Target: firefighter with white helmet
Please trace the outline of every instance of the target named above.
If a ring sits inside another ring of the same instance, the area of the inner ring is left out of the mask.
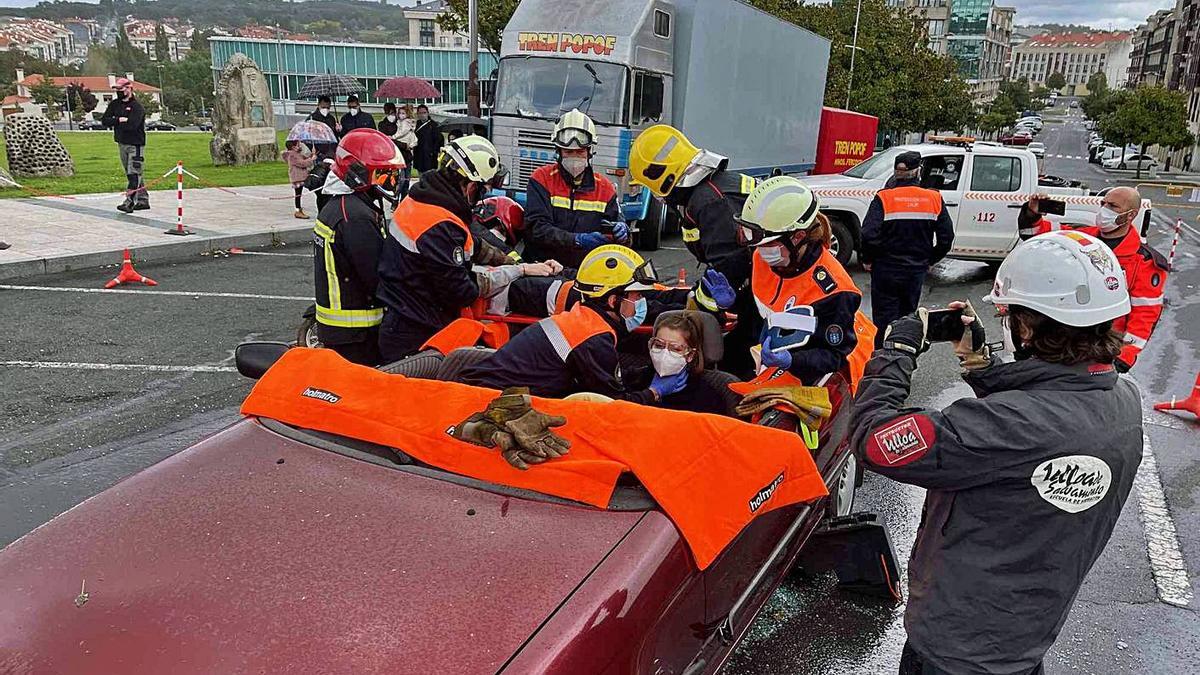
[[[764,181],[749,194],[737,219],[739,240],[753,250],[751,293],[765,325],[761,340],[761,362],[764,367],[784,369],[805,383],[814,384],[825,374],[841,371],[848,366],[852,387],[856,385],[872,349],[873,325],[859,309],[863,295],[829,249],[832,232],[829,222],[819,210],[818,197],[797,178],[781,176]]]
[[[379,347],[384,362],[395,361],[417,352],[427,340],[459,316],[461,309],[470,305],[479,297],[480,289],[471,268],[475,242],[469,228],[473,210],[485,197],[491,181],[502,168],[496,148],[485,137],[468,135],[449,142],[442,150],[438,168],[426,172],[394,211],[380,257],[377,296],[387,309],[380,328]]]
[[[928,348],[926,309],[893,321],[868,365],[856,397],[852,446],[872,471],[927,489],[923,517],[909,567],[910,592],[904,621],[909,638],[901,658],[900,673],[1042,673],[1042,659],[1057,637],[1086,574],[1103,551],[1131,489],[1142,454],[1143,435],[1140,398],[1135,384],[1119,377],[1114,366],[1123,345],[1112,324],[1128,313],[1131,304],[1117,256],[1103,242],[1080,232],[1052,232],[1023,242],[1002,262],[987,300],[1001,311],[1005,343],[1017,360],[1003,363],[991,353],[982,326],[968,302],[950,305],[963,311],[964,335],[953,344],[974,394],[939,411],[905,407],[918,356]]]
[[[526,228],[524,258],[532,260],[556,260],[569,268],[576,268],[590,250],[612,242],[625,244],[629,243],[629,228],[623,221],[616,188],[608,178],[596,173],[591,163],[598,140],[596,124],[585,114],[576,108],[563,114],[556,122],[550,139],[555,148],[556,162],[539,167],[529,179],[526,192],[525,218]]]

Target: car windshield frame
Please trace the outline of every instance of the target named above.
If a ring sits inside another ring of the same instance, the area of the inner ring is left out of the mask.
[[[501,61],[492,115],[509,116],[533,119],[555,120],[570,109],[577,108],[586,113],[595,123],[603,125],[621,125],[626,124],[629,81],[629,69],[626,65],[605,61],[525,55],[504,57]],[[550,82],[558,83],[551,87]]]
[[[899,146],[895,146],[878,153],[843,172],[841,175],[849,177],[869,180],[887,176],[893,171],[894,159],[904,150]]]

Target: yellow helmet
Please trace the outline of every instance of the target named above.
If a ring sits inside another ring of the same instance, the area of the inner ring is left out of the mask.
[[[659,124],[642,131],[630,148],[629,166],[632,177],[640,184],[647,186],[654,195],[661,197],[667,196],[678,181],[694,158],[700,153],[700,149],[693,145],[683,133],[671,126]]]
[[[740,217],[736,217],[739,240],[743,245],[757,246],[772,242],[786,234],[809,229],[816,221],[819,208],[819,201],[814,193],[798,179],[788,176],[777,176],[764,181],[751,192],[744,203]]]
[[[640,291],[653,289],[658,279],[652,263],[643,259],[637,252],[625,246],[614,244],[609,244],[593,249],[581,262],[575,281],[575,288],[584,296],[598,298],[616,290]]]

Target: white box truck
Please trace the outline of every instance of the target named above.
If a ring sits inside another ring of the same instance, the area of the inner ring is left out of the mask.
[[[510,173],[509,189],[520,202],[533,170],[556,159],[550,136],[555,119],[574,107],[587,113],[598,126],[598,145],[593,165],[617,185],[626,219],[636,225],[642,248],[656,249],[668,210],[646,190],[629,179],[628,160],[630,147],[640,130],[664,122],[682,129],[696,145],[729,157],[731,168],[760,177],[777,170],[802,175],[814,166],[830,44],[827,39],[735,0],[522,0],[504,31],[491,118],[491,137]]]

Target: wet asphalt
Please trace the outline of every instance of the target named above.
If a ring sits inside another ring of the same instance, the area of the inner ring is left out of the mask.
[[[311,293],[311,263],[303,246],[262,251],[270,255],[207,256],[137,267],[161,283],[157,290],[185,291],[196,295],[109,294],[0,289],[0,317],[8,332],[0,356],[0,546],[10,542],[95,493],[233,422],[251,384],[230,370],[234,345],[243,340],[291,340],[308,300],[212,297],[202,293],[237,293],[307,298]],[[1193,673],[1200,653],[1195,600],[1182,607],[1163,603],[1147,543],[1147,532],[1160,533],[1162,523],[1143,513],[1136,488],[1107,550],[1092,572],[1046,665],[1049,673]],[[725,669],[731,675],[767,673],[894,673],[904,639],[901,608],[841,592],[827,576],[814,579],[789,578],[770,600]],[[1200,303],[1195,298],[1200,279],[1200,235],[1185,235],[1167,291],[1169,305],[1159,328],[1133,373],[1150,401],[1188,393],[1200,364]],[[1200,458],[1200,423],[1147,410],[1145,428],[1157,462],[1157,472],[1182,554],[1184,584],[1191,589],[1200,570]],[[924,492],[869,474],[858,496],[858,509],[878,512],[888,525],[902,568],[907,563]],[[913,406],[940,407],[969,394],[947,346],[937,346],[920,360],[910,401]],[[928,278],[925,304],[936,307],[964,297],[978,302],[991,286],[991,268],[982,264],[951,261],[940,265]],[[116,270],[90,270],[8,282],[12,284],[98,289]],[[1050,155],[1083,142],[1082,125],[1048,125],[1042,136]],[[1161,208],[1149,239],[1165,253],[1171,244],[1167,223],[1178,213],[1195,222],[1196,210]],[[694,269],[676,237],[653,256],[660,270]],[[1089,176],[1094,183],[1111,178],[1080,162],[1057,164],[1049,158],[1048,172]],[[84,369],[115,364],[203,367],[196,372]],[[851,271],[861,288],[868,288],[867,276],[856,267]],[[988,331],[998,336],[996,320],[986,317]]]

